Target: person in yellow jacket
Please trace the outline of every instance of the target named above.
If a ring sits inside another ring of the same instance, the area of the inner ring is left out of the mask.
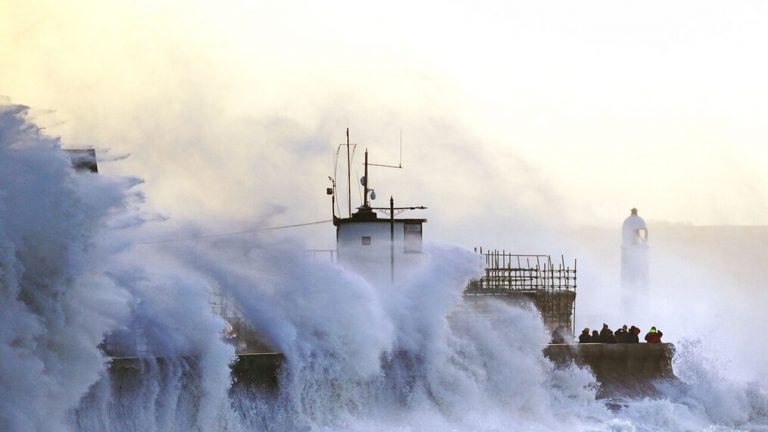
[[[650,331],[646,334],[645,339],[646,343],[661,343],[661,338],[663,335],[662,331],[657,330],[655,326],[651,327]]]

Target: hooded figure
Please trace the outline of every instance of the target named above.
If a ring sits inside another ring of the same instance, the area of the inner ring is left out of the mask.
[[[599,335],[601,344],[602,343],[616,343],[616,339],[614,335],[612,330],[609,329],[608,325],[604,323],[601,331]]]
[[[625,343],[627,342],[628,334],[628,329],[626,323],[622,328],[618,329],[615,333],[615,336],[617,343]]]
[[[626,337],[626,343],[639,343],[639,339],[640,329],[637,327],[633,325],[630,329]]]
[[[589,328],[585,328],[578,337],[579,343],[588,343],[592,342],[590,334],[590,330]]]
[[[593,330],[591,336],[590,342],[595,343],[600,343],[600,336],[597,330]]]
[[[661,338],[664,334],[660,331],[657,331],[656,327],[651,327],[650,331],[646,334],[645,339],[646,343],[661,343]]]

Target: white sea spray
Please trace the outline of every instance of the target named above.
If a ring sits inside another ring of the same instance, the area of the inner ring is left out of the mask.
[[[589,370],[572,366],[559,370],[541,354],[549,338],[536,310],[492,300],[479,309],[463,302],[462,293],[467,281],[482,270],[473,253],[451,245],[428,243],[422,265],[392,284],[373,283],[333,263],[308,259],[301,243],[274,237],[257,236],[149,245],[141,242],[147,235],[146,220],[158,218],[142,213],[137,179],[74,173],[56,138],[48,137],[26,119],[27,108],[10,105],[0,109],[0,431],[260,431],[264,430],[423,431],[585,430],[596,431],[768,430],[768,397],[762,383],[735,381],[707,340],[680,337],[674,367],[680,382],[660,385],[658,396],[607,401],[596,398],[598,386]],[[231,388],[229,369],[235,349],[221,339],[227,323],[212,312],[209,302],[213,292],[222,292],[237,304],[244,318],[286,357],[277,394]],[[110,360],[107,344],[119,346],[126,355],[144,357],[138,360]]]

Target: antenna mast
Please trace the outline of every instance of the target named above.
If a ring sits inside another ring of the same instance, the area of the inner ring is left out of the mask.
[[[393,168],[402,169],[402,130],[401,128],[400,135],[400,152],[398,165],[383,164],[371,163],[367,165],[380,167]]]
[[[364,176],[364,202],[363,206],[366,208],[369,206],[368,201],[368,196],[369,190],[368,183],[368,154],[367,147],[365,151]]]
[[[348,165],[347,163],[348,173],[348,213],[351,218],[351,167],[350,148],[349,131],[349,127],[346,130],[347,144],[346,142],[347,150],[347,159]]]

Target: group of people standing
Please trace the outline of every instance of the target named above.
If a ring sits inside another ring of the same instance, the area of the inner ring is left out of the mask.
[[[579,343],[639,343],[639,335],[641,331],[638,327],[634,326],[629,327],[625,324],[614,332],[604,323],[600,332],[594,330],[590,335],[590,328],[585,328],[579,336]],[[661,343],[662,332],[655,327],[651,327],[650,331],[646,334],[644,339],[648,343]]]

